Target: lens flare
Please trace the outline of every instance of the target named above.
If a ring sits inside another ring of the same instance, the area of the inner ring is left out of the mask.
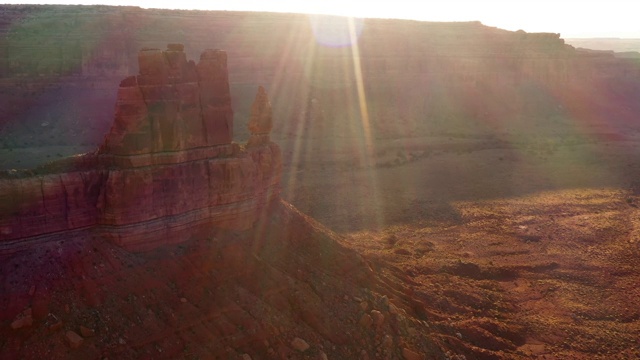
[[[316,40],[320,44],[331,47],[342,47],[353,46],[357,41],[364,28],[364,20],[360,18],[348,18],[346,22],[344,17],[321,15],[308,15],[309,22]]]

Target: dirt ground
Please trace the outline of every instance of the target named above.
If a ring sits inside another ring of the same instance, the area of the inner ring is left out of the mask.
[[[640,356],[639,331],[640,293],[637,287],[640,276],[637,261],[639,255],[637,199],[618,190],[606,189],[579,189],[547,192],[517,198],[460,202],[453,206],[460,216],[440,223],[426,222],[391,226],[381,231],[361,231],[349,234],[347,238],[350,245],[378,264],[390,264],[402,270],[413,285],[417,296],[429,311],[427,317],[442,323],[452,324],[475,346],[497,350],[509,349],[524,357],[554,359],[633,358]]]
[[[289,169],[284,178],[298,185],[285,196],[303,211],[345,236],[345,243],[382,268],[389,266],[405,274],[404,280],[424,308],[423,317],[429,321],[456,328],[460,338],[472,346],[495,351],[508,351],[506,358],[573,359],[627,359],[640,357],[640,270],[637,263],[640,250],[638,207],[640,203],[638,140],[630,137],[623,141],[592,136],[590,141],[567,143],[549,141],[514,144],[482,141],[424,141],[421,149],[406,143],[394,148],[390,142],[387,149],[395,158],[379,160],[374,167],[337,166],[318,168]]]

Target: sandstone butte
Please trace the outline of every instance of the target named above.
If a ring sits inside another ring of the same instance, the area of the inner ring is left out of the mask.
[[[279,147],[270,141],[268,134],[271,129],[271,109],[265,90],[260,88],[253,108],[250,147],[233,143],[233,115],[230,96],[226,52],[219,50],[204,50],[198,63],[187,59],[182,44],[169,44],[166,51],[144,48],[138,54],[139,74],[123,79],[118,90],[114,122],[102,145],[96,152],[48,164],[34,171],[6,172],[0,180],[0,253],[5,255],[80,231],[103,237],[128,250],[147,250],[164,244],[181,242],[189,238],[200,226],[240,229],[250,227],[267,204],[280,198],[281,155]]]

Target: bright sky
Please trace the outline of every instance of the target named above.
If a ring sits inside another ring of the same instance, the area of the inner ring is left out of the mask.
[[[580,37],[611,37],[640,38],[640,2],[636,0],[536,0],[438,0],[432,1],[404,0],[255,0],[101,0],[9,0],[9,3],[90,4],[100,3],[106,5],[132,5],[148,8],[169,8],[215,10],[241,10],[287,12],[316,13],[368,17],[399,18],[432,21],[465,21],[480,20],[483,24],[510,30],[522,29],[528,32],[547,32],[560,33],[563,38]]]

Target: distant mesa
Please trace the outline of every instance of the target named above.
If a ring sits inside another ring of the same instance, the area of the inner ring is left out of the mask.
[[[321,138],[339,137],[357,139],[362,132],[349,121],[358,115],[349,109],[358,108],[354,69],[357,64],[368,104],[369,127],[373,138],[419,137],[438,133],[510,130],[514,119],[580,114],[593,123],[614,121],[619,129],[634,121],[639,108],[637,85],[640,74],[635,53],[594,52],[574,48],[556,33],[531,33],[499,29],[476,22],[431,22],[390,19],[365,19],[355,24],[356,37],[350,35],[345,17],[311,17],[300,14],[160,10],[125,7],[85,7],[67,6],[29,7],[2,6],[0,23],[8,25],[0,38],[5,39],[0,62],[2,101],[0,114],[6,121],[0,130],[0,147],[15,149],[50,146],[102,144],[103,135],[112,127],[117,85],[143,88],[159,81],[168,84],[190,84],[201,76],[227,75],[226,71],[216,72],[215,66],[226,66],[224,52],[208,51],[200,58],[188,48],[206,49],[211,43],[222,44],[233,61],[228,72],[236,114],[249,114],[253,94],[246,91],[262,84],[278,84],[278,96],[287,102],[273,105],[274,132],[292,137]],[[227,132],[216,130],[229,125],[230,113],[193,135],[189,128],[196,125],[195,109],[182,108],[173,111],[186,119],[172,133],[161,118],[153,126],[153,138],[141,139],[134,128],[125,139],[117,132],[133,124],[126,123],[126,107],[121,107],[122,114],[105,150],[111,154],[122,154],[121,142],[139,153],[163,151],[230,142]],[[188,86],[181,86],[158,106],[173,107],[172,99],[187,96]],[[480,126],[453,126],[452,117],[470,124],[479,119]],[[357,38],[358,62],[354,63],[354,48],[347,45]],[[215,105],[214,99],[208,99],[211,112],[226,112]],[[48,121],[47,131],[32,132],[44,122]],[[25,166],[10,158],[5,167]],[[171,44],[159,48],[158,39],[169,39]],[[319,101],[310,109],[309,95]],[[298,126],[299,119],[317,120]]]
[[[114,123],[97,153],[64,160],[44,167],[37,176],[6,174],[0,181],[0,256],[71,233],[89,231],[130,250],[148,250],[163,244],[185,241],[203,225],[239,229],[251,227],[268,204],[279,199],[280,190],[281,156],[280,148],[269,140],[272,123],[271,109],[265,89],[260,86],[253,109],[250,125],[252,136],[246,149],[233,142],[233,117],[227,67],[227,54],[221,50],[204,50],[197,64],[187,59],[182,44],[168,44],[167,50],[143,49],[139,52],[139,74],[123,79],[118,90]]]

